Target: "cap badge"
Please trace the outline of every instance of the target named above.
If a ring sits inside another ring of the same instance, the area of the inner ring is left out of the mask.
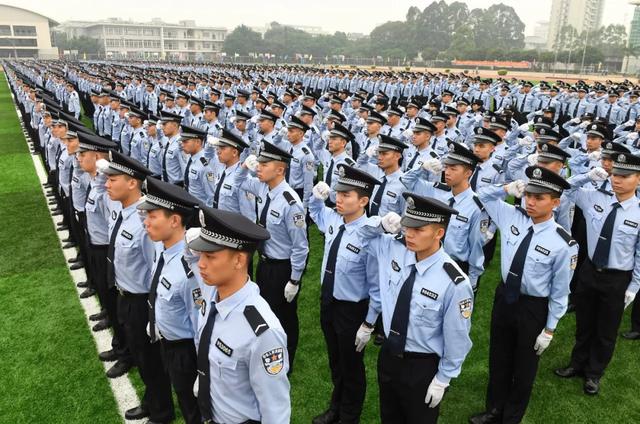
[[[536,178],[541,178],[542,174],[542,172],[539,168],[535,168],[533,172],[533,177]]]
[[[204,227],[206,226],[205,215],[203,210],[200,210],[199,213],[199,220],[202,227]]]
[[[409,209],[415,209],[415,202],[413,198],[412,197],[408,197],[406,200],[406,204]]]

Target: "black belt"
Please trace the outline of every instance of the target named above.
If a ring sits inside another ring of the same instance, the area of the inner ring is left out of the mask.
[[[597,268],[590,258],[587,257],[587,259],[596,272],[601,273],[616,274],[625,273],[629,273],[633,271],[634,270],[621,270],[609,268]]]
[[[260,421],[252,420],[248,420],[241,423],[239,424],[261,424],[261,422]],[[206,420],[201,424],[218,424],[218,423],[212,420]]]
[[[147,297],[148,295],[148,293],[135,293],[129,292],[121,288],[116,285],[116,288],[120,295],[124,297]]]
[[[263,254],[259,254],[259,256],[260,260],[266,263],[286,263],[290,262],[290,259],[278,259],[270,258]]]
[[[169,340],[165,338],[161,338],[161,343],[164,344],[174,346],[184,345],[189,343],[193,345],[194,343],[194,339],[187,339]]]

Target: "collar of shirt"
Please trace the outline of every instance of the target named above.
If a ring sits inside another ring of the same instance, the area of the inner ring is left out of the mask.
[[[332,155],[331,159],[333,159],[335,164],[337,164],[338,160],[348,157],[346,150],[337,155]]]
[[[398,179],[403,175],[402,171],[399,167],[397,170],[390,174],[386,175],[383,175],[386,177],[387,181],[397,180]]]
[[[456,204],[458,204],[462,203],[465,199],[473,194],[471,187],[468,187],[467,189],[462,192],[457,194],[458,195],[453,195]]]
[[[239,161],[234,164],[230,166],[224,168],[222,172],[227,176],[237,171],[238,167],[239,167],[241,162]]]
[[[236,292],[222,301],[216,302],[216,307],[219,317],[224,320],[236,307],[243,304],[246,299],[257,291],[257,285],[256,285],[248,279],[244,286]],[[213,299],[217,299],[217,290],[213,290]]]
[[[539,233],[551,227],[555,227],[556,225],[555,221],[552,216],[551,218],[543,222],[535,224],[533,222],[529,217],[529,223],[533,226],[533,230],[535,234]]]
[[[192,162],[194,162],[197,160],[201,158],[199,157],[204,157],[204,149],[202,149],[196,153],[191,155]]]
[[[616,196],[615,200],[612,200],[610,204],[616,203],[616,202],[621,204],[622,209],[626,211],[627,210],[633,205],[638,204],[638,199],[635,195],[622,202],[619,202]]]
[[[349,234],[350,234],[355,231],[359,228],[363,226],[366,222],[368,218],[367,218],[366,214],[364,214],[355,220],[350,222],[351,223],[344,223],[343,219],[342,222],[343,223],[345,227],[345,231]]]
[[[185,246],[185,242],[183,238],[176,243],[170,247],[166,249],[162,250],[162,255],[163,253],[165,263],[167,263],[177,255],[183,252]]]
[[[428,257],[416,263],[415,260],[415,254],[410,254],[409,256],[410,258],[405,265],[411,265],[415,264],[417,272],[420,276],[423,276],[431,266],[438,262],[442,256],[444,251],[442,247],[435,252],[435,253]]]
[[[270,198],[272,201],[285,189],[286,185],[287,185],[286,180],[283,179],[277,186],[267,192],[267,194]]]
[[[135,202],[127,207],[122,209],[121,212],[124,220],[128,219],[132,214],[137,213],[137,206],[144,201],[141,197],[140,199]]]

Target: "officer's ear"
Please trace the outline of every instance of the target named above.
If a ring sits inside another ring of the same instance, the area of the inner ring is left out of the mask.
[[[561,200],[560,196],[551,195],[552,204],[553,208],[556,208],[560,206]]]

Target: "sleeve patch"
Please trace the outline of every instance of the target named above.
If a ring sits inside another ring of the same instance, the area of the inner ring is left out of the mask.
[[[464,319],[468,319],[471,317],[473,302],[471,298],[467,298],[459,302],[459,308],[460,314]]]
[[[277,347],[279,348],[272,349],[263,353],[261,357],[263,366],[267,374],[273,376],[278,375],[284,368],[284,347]]]

